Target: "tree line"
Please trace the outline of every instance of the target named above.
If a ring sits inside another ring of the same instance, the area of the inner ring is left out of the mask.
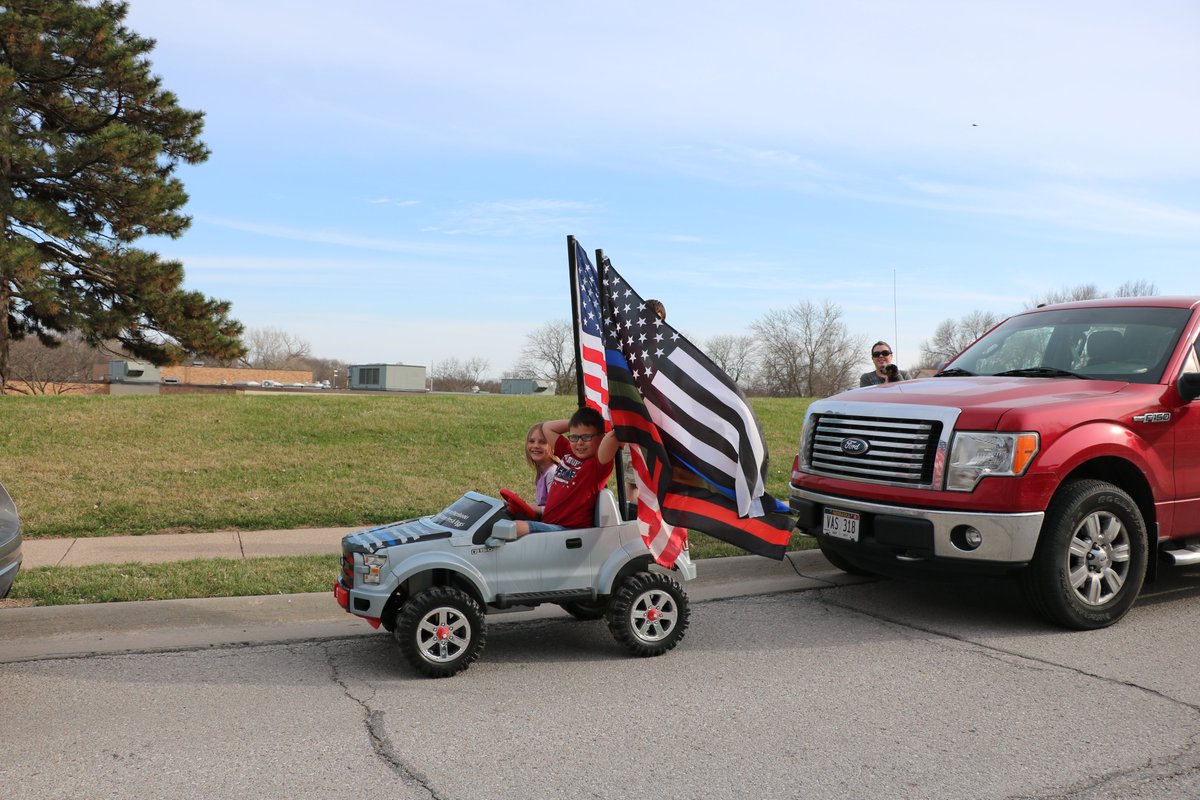
[[[770,310],[751,323],[746,333],[714,336],[696,344],[749,395],[766,396],[823,397],[858,386],[859,373],[866,361],[868,337],[852,333],[845,324],[843,309],[830,302],[803,301],[787,308]],[[575,365],[572,327],[567,319],[545,323],[527,336],[519,361],[505,377],[522,377],[556,381],[560,395],[575,393]],[[918,360],[904,367],[911,373],[934,369],[951,359],[1003,319],[992,311],[973,310],[958,318],[947,318],[938,324],[932,337],[920,343]],[[1088,283],[1048,292],[1030,299],[1023,308],[1089,299],[1154,295],[1157,287],[1146,281],[1128,281],[1109,294]]]

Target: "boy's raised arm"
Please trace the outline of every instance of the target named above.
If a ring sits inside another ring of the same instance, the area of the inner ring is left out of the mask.
[[[597,458],[601,464],[606,464],[612,462],[618,449],[623,445],[616,437],[614,429],[610,429],[603,437],[600,445],[597,451]]]
[[[559,436],[567,432],[569,428],[569,419],[544,421],[542,424],[542,431],[551,452],[554,452],[555,444]]]

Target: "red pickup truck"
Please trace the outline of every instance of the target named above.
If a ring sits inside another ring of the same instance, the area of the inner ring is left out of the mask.
[[[790,505],[798,515],[797,529],[816,537],[824,554],[835,566],[853,572],[905,575],[939,572],[1004,574],[1019,578],[1034,608],[1052,622],[1074,629],[1100,628],[1118,621],[1132,606],[1145,580],[1153,579],[1159,559],[1178,564],[1200,563],[1200,301],[1200,296],[1110,299],[1045,306],[1013,316],[989,331],[933,377],[858,389],[813,402],[807,412],[791,479]]]

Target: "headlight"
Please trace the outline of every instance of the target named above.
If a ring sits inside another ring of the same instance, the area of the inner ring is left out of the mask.
[[[387,555],[363,555],[363,584],[379,584],[381,579],[381,570],[387,566]]]
[[[947,472],[946,489],[953,491],[972,491],[982,478],[992,476],[1018,476],[1024,473],[1039,449],[1039,435],[1033,432],[1011,433],[976,432],[958,432],[954,435]]]

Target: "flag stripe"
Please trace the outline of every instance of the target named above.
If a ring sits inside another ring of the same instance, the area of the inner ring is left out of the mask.
[[[658,430],[652,423],[640,396],[632,384],[627,362],[619,351],[608,350],[606,356],[610,385],[611,414],[618,439],[628,444],[638,490],[638,509],[637,520],[642,538],[658,563],[671,568],[687,545],[687,527],[670,525],[663,518],[658,501],[659,487],[666,486],[670,478],[664,478],[664,469],[669,470],[668,456]]]
[[[721,495],[710,495],[710,499],[675,492],[668,494],[663,506],[663,516],[673,524],[701,530],[715,537],[756,554],[777,559],[782,559],[791,536],[791,519],[787,515],[776,513],[767,514],[763,518],[749,520],[737,516],[734,511],[721,505],[719,501]]]
[[[710,479],[713,483],[736,486],[739,511],[746,513],[750,499],[764,491],[765,449],[760,435],[748,436],[749,432],[759,433],[757,419],[745,403],[716,382],[701,380],[708,375],[689,355],[677,351],[668,359],[675,370],[666,365],[653,379],[652,384],[674,407],[677,419],[681,417],[694,433],[707,428],[726,445],[739,459],[736,466],[731,468],[694,453],[701,460],[711,465],[713,471],[727,474],[732,480],[727,483]],[[704,464],[696,464],[698,468],[707,473]],[[705,434],[696,438],[709,439]]]
[[[750,499],[763,491],[766,471],[766,454],[756,417],[734,387],[728,387],[726,375],[714,373],[716,366],[706,367],[689,353],[679,353],[687,348],[682,346],[659,364],[661,370],[649,381],[639,383],[657,423],[664,418],[673,418],[675,425],[666,433],[672,451],[688,449],[691,439],[697,439],[716,449],[728,452],[727,458],[742,457],[735,469],[693,450],[689,460],[695,469],[712,484],[737,491],[741,510],[746,511]],[[680,370],[680,363],[692,371],[687,373]],[[731,427],[739,434],[731,437],[728,432]],[[674,360],[677,354],[683,356],[677,364]]]
[[[604,351],[601,305],[597,273],[582,245],[576,242],[575,247],[577,277],[579,317],[575,322],[578,329],[580,351],[577,355],[583,374],[583,392],[585,404],[598,410],[605,419],[610,419],[608,389]]]
[[[758,437],[746,436],[747,431],[757,431],[759,427],[755,414],[738,391],[733,390],[709,371],[690,354],[681,348],[670,355],[667,360],[679,367],[683,377],[695,383],[691,391],[703,388],[713,397],[715,404],[709,407],[716,415],[725,416],[722,412],[728,411],[735,418],[726,420],[741,431],[737,447],[739,453],[745,452],[757,470],[766,460],[765,443]]]
[[[733,471],[737,469],[737,461],[695,436],[675,418],[668,416],[647,398],[645,402],[650,418],[661,429],[665,439],[672,441],[672,450],[686,454],[689,467],[707,479],[710,472],[718,480],[732,488],[735,482],[729,478]],[[710,465],[710,469],[706,470],[700,465]],[[721,442],[728,442],[728,438],[721,438]],[[707,433],[712,428],[703,428]],[[682,442],[688,442],[687,447]]]

